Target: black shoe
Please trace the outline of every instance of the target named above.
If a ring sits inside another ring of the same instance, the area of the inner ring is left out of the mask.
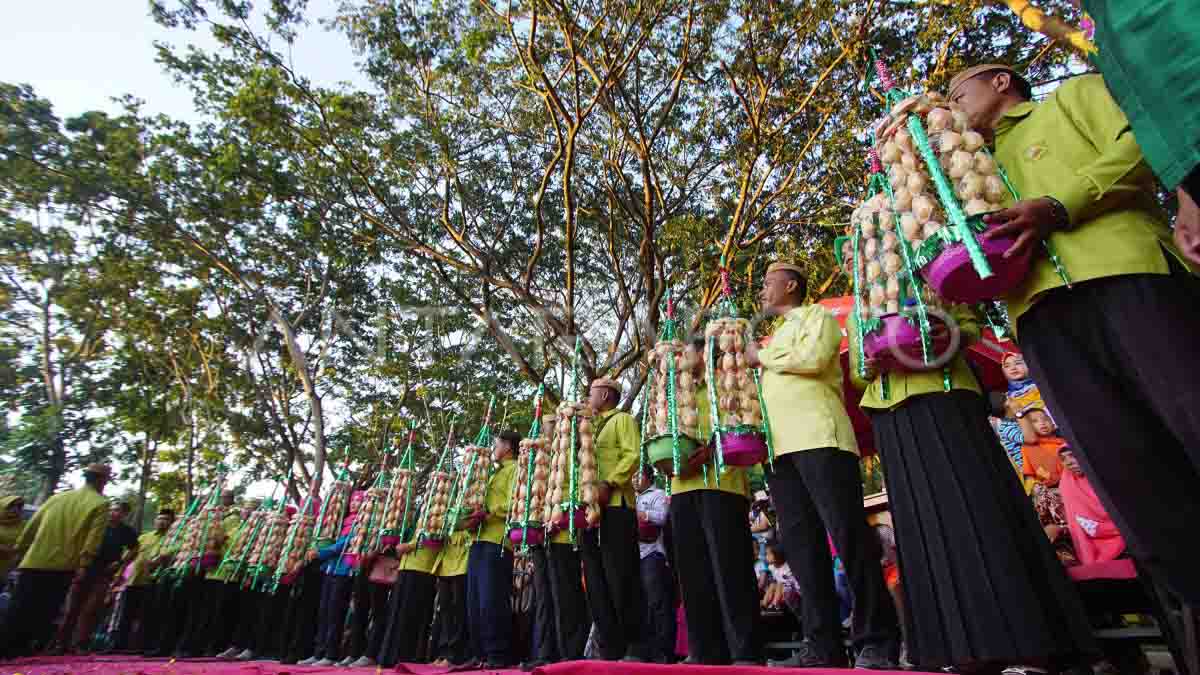
[[[537,668],[546,666],[551,664],[548,660],[538,659],[522,662],[519,666],[520,670],[524,672],[532,672]]]
[[[878,643],[865,644],[858,654],[854,665],[855,669],[884,670],[895,670],[899,668],[897,655],[898,649],[896,645],[889,641]]]
[[[190,659],[194,656],[189,652],[185,650],[178,650],[170,657],[176,660],[181,660]]]
[[[754,660],[744,659],[742,660],[735,660],[733,665],[739,667],[762,667],[762,660]]]
[[[621,661],[628,663],[645,663],[647,659],[645,659],[633,652],[628,652]]]
[[[702,659],[694,655],[690,655],[679,663],[682,665],[693,666],[704,665],[708,665]]]
[[[294,656],[286,656],[277,661],[282,665],[297,665],[298,659]]]
[[[500,657],[488,657],[484,663],[482,664],[485,669],[491,669],[502,670],[508,668],[510,664],[507,661]]]
[[[814,647],[810,641],[805,640],[797,650],[789,658],[778,661],[774,660],[768,661],[768,666],[773,667],[804,668],[838,668],[844,666],[844,662],[831,655],[822,654]]]

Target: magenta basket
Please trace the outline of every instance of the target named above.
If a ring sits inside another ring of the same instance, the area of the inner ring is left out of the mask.
[[[656,540],[661,532],[661,528],[653,523],[647,522],[639,521],[638,526],[638,533],[640,541],[647,542],[652,542]]]
[[[524,540],[527,545],[534,546],[541,545],[545,539],[545,532],[543,528],[539,526],[528,526],[527,528],[515,527],[511,528],[509,532],[509,538],[514,546],[522,544],[523,531],[525,536]]]
[[[953,303],[973,304],[1003,296],[1021,283],[1029,272],[1030,256],[1024,256],[1006,259],[1002,256],[1014,242],[1014,238],[1004,237],[993,239],[977,236],[977,240],[992,271],[992,276],[981,280],[972,263],[966,247],[963,243],[952,243],[920,270],[922,276],[939,296]]]
[[[575,529],[578,530],[588,529],[588,525],[586,513],[586,508],[580,507],[575,509],[574,515],[575,523]],[[569,526],[568,516],[564,511],[557,516],[556,525],[561,530],[567,530]]]
[[[422,538],[420,542],[420,545],[431,550],[440,550],[443,546],[444,543],[442,539]]]
[[[724,464],[732,466],[743,467],[753,466],[766,460],[768,455],[768,447],[763,434],[755,429],[747,428],[745,429],[736,429],[722,433],[722,456]]]
[[[880,317],[882,328],[866,334],[863,345],[866,356],[876,360],[882,369],[888,371],[918,371],[936,368],[941,366],[925,366],[922,348],[921,332],[915,323],[915,316],[910,318],[897,313],[889,313]],[[941,335],[933,339],[931,358],[935,358],[945,353],[949,346],[949,331],[942,331]],[[927,315],[932,329],[945,322],[933,315]]]

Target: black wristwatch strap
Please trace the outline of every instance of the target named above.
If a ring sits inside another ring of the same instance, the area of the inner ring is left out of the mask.
[[[1071,230],[1072,224],[1069,213],[1064,205],[1056,199],[1050,196],[1045,196],[1044,199],[1048,200],[1054,209],[1055,215],[1055,230]]]

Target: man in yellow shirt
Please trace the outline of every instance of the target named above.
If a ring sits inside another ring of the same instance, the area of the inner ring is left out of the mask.
[[[759,297],[764,314],[784,318],[765,348],[750,342],[745,355],[752,366],[762,366],[762,389],[771,427],[775,459],[767,477],[779,520],[779,532],[803,598],[804,644],[788,661],[771,663],[792,667],[840,667],[844,659],[833,576],[833,561],[826,537],[827,532],[842,560],[855,602],[851,637],[859,651],[855,667],[873,669],[896,668],[899,648],[899,631],[896,611],[882,579],[880,543],[866,522],[856,440],[843,401],[843,378],[839,358],[841,331],[832,313],[819,304],[805,305],[806,280],[801,267],[778,262],[769,266]]]
[[[54,495],[39,508],[23,531],[16,548],[25,554],[18,568],[19,574],[0,635],[0,659],[31,654],[37,647],[45,646],[53,634],[53,623],[73,581],[83,578],[99,548],[108,522],[109,504],[101,494],[112,472],[107,465],[93,464],[84,469],[84,485],[77,489]]]
[[[1127,120],[1097,74],[1071,78],[1038,104],[1030,101],[1022,79],[1007,65],[989,64],[965,70],[951,82],[950,98],[968,112],[974,127],[993,136],[995,155],[1024,199],[988,218],[996,233],[1019,237],[1006,256],[1033,256],[1027,279],[1005,298],[1033,378],[1135,556],[1191,602],[1200,602],[1200,579],[1194,572],[1194,556],[1177,542],[1190,540],[1200,514],[1200,396],[1200,323],[1195,310],[1200,301],[1200,278],[1180,254],[1155,199],[1155,183]],[[1050,240],[1073,283],[1067,287],[1041,249],[1041,240]]]
[[[749,493],[747,469],[725,465],[718,479],[711,441],[672,481],[669,508],[676,569],[685,609],[689,653],[685,661],[687,665],[736,663],[743,666],[760,662],[759,603],[753,570],[752,543],[748,521]],[[710,442],[711,428],[708,393],[706,388],[697,394],[700,441]],[[696,378],[703,378],[703,362],[697,364]],[[702,338],[696,346],[704,354],[704,342]]]
[[[637,423],[629,413],[618,409],[621,393],[621,383],[603,376],[591,384],[589,402],[595,412],[592,422],[600,488],[601,518],[599,526],[582,532],[580,543],[588,601],[604,660],[643,660],[638,652],[642,637],[643,594],[640,579],[640,559],[637,536],[636,502],[631,481],[640,459],[640,435]]]
[[[479,534],[470,549],[467,573],[467,620],[472,656],[483,661],[485,667],[499,669],[506,667],[512,662],[512,626],[511,599],[513,568],[513,557],[507,531],[510,492],[515,468],[514,454],[522,437],[513,431],[503,431],[495,438],[493,454],[497,467],[488,480],[484,511],[474,514],[465,521],[465,529],[472,532],[478,527]]]
[[[218,573],[219,563],[226,553],[226,548],[231,544],[242,521],[240,508],[236,504],[236,497],[232,491],[225,491],[221,496],[224,513],[219,524],[220,531],[216,539],[216,550],[206,550],[205,556],[200,560],[200,571],[190,570],[183,582],[182,593],[182,603],[187,607],[188,619],[177,644],[175,658],[189,658],[194,654],[201,656],[214,656],[217,652],[214,632],[224,630],[225,624],[221,617],[221,609],[226,596],[225,572]],[[233,585],[230,590],[236,591],[237,586]]]
[[[168,530],[174,522],[174,510],[161,508],[154,522],[154,530],[142,534],[138,539],[137,554],[129,564],[133,566],[132,575],[124,593],[124,605],[113,643],[114,650],[121,651],[128,650],[134,645],[142,646],[147,622],[152,592],[152,574],[163,559]],[[130,639],[130,630],[136,623],[137,629],[134,639]]]

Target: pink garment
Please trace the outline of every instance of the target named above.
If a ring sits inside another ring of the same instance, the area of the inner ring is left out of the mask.
[[[1118,530],[1090,485],[1086,477],[1068,470],[1063,472],[1060,479],[1059,488],[1069,531],[1080,564],[1087,565],[1115,560],[1125,551],[1126,545]]]
[[[675,654],[680,657],[688,657],[688,641],[686,616],[683,604],[681,602],[676,609],[676,616],[677,626],[675,650]]]

